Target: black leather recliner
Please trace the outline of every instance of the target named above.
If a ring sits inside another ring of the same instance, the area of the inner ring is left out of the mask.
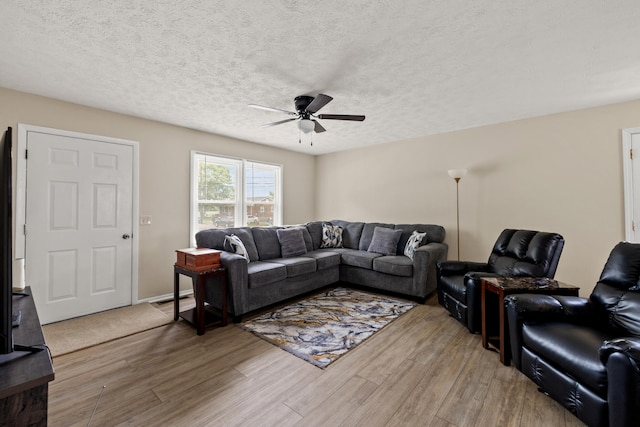
[[[437,290],[439,303],[449,311],[451,315],[468,328],[471,333],[481,333],[481,277],[554,277],[562,250],[564,246],[564,239],[560,234],[527,230],[505,229],[498,238],[486,263],[459,261],[445,261],[437,264]]]
[[[590,426],[640,426],[640,244],[619,243],[612,251],[597,284],[589,298],[526,294],[511,295],[505,298],[514,366],[536,383],[543,392],[549,395]]]

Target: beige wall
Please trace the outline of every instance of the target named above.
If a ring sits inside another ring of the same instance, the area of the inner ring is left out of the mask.
[[[497,237],[503,228],[525,228],[559,232],[565,237],[566,243],[556,276],[560,280],[576,284],[584,297],[591,292],[612,247],[624,238],[624,211],[621,143],[621,129],[640,126],[640,101],[636,101],[477,128],[321,156],[316,162],[316,217],[322,219],[339,218],[353,220],[392,222],[422,222],[440,224],[446,228],[450,259],[457,258],[455,183],[447,174],[447,169],[466,168],[470,171],[460,182],[461,259],[485,262]]]
[[[0,88],[0,117],[2,125],[17,128],[18,122],[137,141],[140,145],[140,215],[153,215],[153,225],[140,227],[139,299],[170,293],[172,288],[171,266],[174,261],[174,249],[189,246],[189,152],[194,149],[224,155],[284,164],[284,223],[291,224],[316,219],[340,218],[352,220],[398,222],[423,222],[441,224],[448,230],[449,258],[456,259],[455,206],[455,183],[447,174],[447,168],[467,168],[469,172],[460,183],[461,259],[485,261],[499,232],[508,227],[555,231],[564,235],[567,241],[556,278],[579,285],[583,296],[590,293],[612,246],[624,238],[621,145],[620,129],[640,126],[640,101],[618,104],[506,123],[314,157],[170,125],[90,108]]]
[[[0,124],[14,128],[14,140],[17,140],[17,124],[21,123],[138,141],[140,152],[140,193],[139,206],[141,215],[150,215],[154,218],[151,226],[140,226],[139,247],[139,298],[143,299],[171,293],[173,288],[172,275],[172,265],[175,260],[174,249],[189,247],[189,184],[190,150],[198,150],[211,153],[279,164],[283,164],[284,208],[283,219],[286,224],[306,222],[313,217],[314,209],[313,201],[315,157],[170,125],[68,103],[0,88]]]

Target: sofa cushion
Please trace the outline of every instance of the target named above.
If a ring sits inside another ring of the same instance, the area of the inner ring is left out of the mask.
[[[427,233],[426,237],[421,241],[420,247],[432,242],[439,243],[443,243],[445,238],[445,230],[443,226],[428,224],[399,224],[394,227],[402,230],[402,235],[398,244],[398,253],[402,253],[405,246],[413,231],[423,232]]]
[[[349,250],[342,253],[341,260],[342,264],[357,267],[369,269],[373,269],[373,259],[383,256],[381,254],[363,251],[355,250]]]
[[[342,235],[343,241],[343,247],[351,249],[359,249],[359,243],[364,225],[364,222],[352,222],[341,220],[333,220],[329,223],[342,227],[343,231]]]
[[[339,265],[341,258],[341,254],[337,252],[334,252],[329,249],[322,249],[324,250],[319,250],[307,252],[304,256],[315,259],[316,265],[317,270],[321,270]]]
[[[270,262],[281,264],[285,266],[287,273],[287,277],[294,277],[308,273],[312,273],[316,271],[316,263],[315,259],[304,256],[299,257],[283,258],[272,260]]]
[[[421,242],[426,238],[426,233],[421,233],[415,230],[414,230],[408,240],[404,248],[403,254],[413,260],[415,250],[419,247]]]
[[[584,384],[602,396],[606,396],[607,388],[607,373],[606,368],[600,360],[598,351],[604,340],[614,338],[596,329],[574,324],[548,322],[539,324],[531,324],[527,323],[523,325],[522,333],[523,345],[545,360],[549,361],[572,377]]]
[[[226,230],[228,229],[208,229],[197,232],[195,236],[196,240],[196,246],[200,248],[208,248],[213,249],[224,250],[224,243],[226,235],[232,234]]]
[[[257,248],[250,230],[249,228],[244,227],[240,228],[225,228],[202,230],[195,235],[197,247],[208,248],[222,250],[229,250],[224,248],[225,237],[228,235],[234,234],[238,236],[242,242],[249,256],[249,261],[257,261],[259,258]]]
[[[307,253],[307,249],[301,228],[286,228],[277,230],[277,236],[280,243],[281,252],[283,258],[288,258],[303,255]]]
[[[396,255],[398,242],[402,232],[401,230],[396,230],[383,227],[376,227],[370,244],[367,250],[369,252],[379,253],[383,255]]]
[[[234,234],[238,236],[242,241],[246,249],[248,254],[251,261],[255,261],[259,260],[259,257],[257,248],[250,229],[248,228],[228,228],[228,234]]]
[[[267,260],[275,258],[279,258],[282,256],[280,243],[277,232],[281,227],[252,227],[251,232],[257,249],[258,255],[260,260]]]
[[[250,261],[249,256],[245,247],[242,241],[239,237],[234,234],[230,234],[225,236],[225,240],[223,246],[224,250],[240,255],[245,258],[249,263]]]
[[[315,250],[319,249],[322,242],[322,227],[323,221],[312,221],[314,222],[309,222],[305,224],[311,238],[312,242],[312,249],[310,250]]]
[[[373,260],[373,270],[376,271],[397,276],[412,277],[413,273],[413,263],[411,259],[405,256],[399,255],[392,256],[382,256]]]
[[[339,248],[343,247],[343,240],[342,235],[343,231],[342,227],[333,225],[328,223],[322,223],[322,242],[319,248]]]
[[[248,288],[255,288],[277,282],[283,280],[287,277],[287,269],[285,265],[266,261],[258,261],[247,264],[248,280]]]
[[[590,301],[597,307],[602,314],[606,313],[609,326],[620,331],[622,335],[640,336],[640,293],[636,291],[632,291],[618,288],[602,282],[599,282],[590,296]],[[629,263],[633,263],[633,259],[626,261]]]
[[[305,226],[296,226],[292,228],[299,228],[302,232],[303,237],[305,244],[307,252],[313,251],[314,250],[312,237],[311,236],[308,230]]]

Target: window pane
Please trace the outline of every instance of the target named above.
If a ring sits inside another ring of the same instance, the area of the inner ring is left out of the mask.
[[[235,226],[236,198],[236,178],[239,165],[223,163],[210,156],[198,155],[197,160],[198,179],[197,186],[198,231],[214,227],[231,227]]]
[[[280,169],[278,166],[268,165],[251,162],[245,162],[245,190],[246,222],[248,226],[263,225],[272,225],[280,221],[273,218],[274,204],[279,197],[279,173]]]

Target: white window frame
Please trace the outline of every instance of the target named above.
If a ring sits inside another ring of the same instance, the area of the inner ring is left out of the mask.
[[[201,151],[191,150],[190,185],[190,242],[191,246],[195,247],[195,235],[198,231],[198,208],[197,204],[198,184],[198,167],[197,158],[202,155],[212,157],[216,162],[231,165],[236,167],[235,217],[235,226],[247,226],[246,221],[247,201],[245,193],[245,170],[248,163],[273,168],[276,173],[276,179],[274,199],[274,204],[273,208],[277,206],[273,216],[273,225],[282,225],[283,199],[283,165],[238,158],[229,157]]]

